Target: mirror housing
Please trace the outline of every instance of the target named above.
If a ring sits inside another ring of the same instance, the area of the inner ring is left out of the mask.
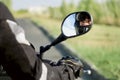
[[[91,28],[93,23],[93,19],[91,15],[89,15],[91,14],[85,11],[80,11],[82,12],[75,12],[68,15],[64,20],[61,26],[62,28],[61,29],[61,33],[62,31],[63,35],[67,37],[67,38],[79,36],[84,34],[88,32]]]

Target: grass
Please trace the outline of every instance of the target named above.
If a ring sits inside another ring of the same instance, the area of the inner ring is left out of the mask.
[[[73,47],[80,57],[85,58],[85,60],[89,61],[90,62],[96,66],[98,71],[102,74],[106,76],[107,78],[111,79],[120,80],[120,75],[119,77],[120,71],[120,63],[119,65],[120,57],[119,59],[120,53],[120,35],[119,31],[120,33],[120,28],[116,27],[111,27],[103,25],[94,25],[91,31],[85,35],[82,36],[77,38],[74,38],[74,40],[69,40],[68,43],[71,47],[74,45],[76,46]]]
[[[120,80],[120,63],[119,65],[120,57],[120,28],[119,28],[115,26],[97,25],[93,25],[93,27],[90,32],[89,32],[86,34],[79,37],[68,39],[70,40],[65,41],[66,45],[72,49],[76,52],[78,56],[84,59],[94,65],[99,72],[109,79],[114,80]],[[45,29],[49,31],[49,32],[52,36],[57,37],[61,32],[60,25],[62,22],[63,21],[51,19],[47,17],[41,16],[31,16],[30,14],[31,19],[37,23],[38,24],[44,26]],[[27,16],[28,18],[28,15]]]

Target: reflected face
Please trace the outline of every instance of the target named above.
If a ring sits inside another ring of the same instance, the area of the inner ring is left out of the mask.
[[[86,18],[84,21],[80,21],[79,25],[80,23],[80,26],[87,26],[91,24],[91,20]]]

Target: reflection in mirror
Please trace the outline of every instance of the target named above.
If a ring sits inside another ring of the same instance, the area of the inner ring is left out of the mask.
[[[67,37],[72,37],[84,34],[90,30],[93,22],[91,15],[87,12],[83,11],[81,12],[76,12],[68,15],[64,20],[62,24],[62,33]]]
[[[76,35],[76,31],[74,26],[75,20],[75,14],[72,14],[67,17],[66,18],[63,23],[62,26],[62,30],[64,35],[67,36],[75,36]]]

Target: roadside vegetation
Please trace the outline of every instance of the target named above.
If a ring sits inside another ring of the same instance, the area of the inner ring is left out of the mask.
[[[67,14],[71,12],[82,11],[89,11],[92,15],[94,19],[94,23],[101,24],[113,25],[120,26],[120,14],[119,16],[120,10],[119,11],[120,6],[119,3],[120,5],[120,0],[80,0],[77,5],[73,5],[75,4],[71,1],[72,2],[68,4],[64,1],[66,0],[63,0],[63,2],[61,6],[62,7],[54,8],[50,7],[50,14],[51,18],[60,19],[64,18]]]
[[[76,5],[72,4],[74,3],[72,2],[68,4],[63,0],[63,2],[61,6],[56,8],[50,7],[49,8],[50,15],[49,17],[44,15],[34,15],[27,12],[27,10],[23,10],[16,12],[13,11],[13,15],[14,14],[16,18],[28,18],[32,20],[39,25],[42,25],[50,34],[56,38],[61,32],[60,30],[62,21],[65,16],[71,12],[82,11],[89,11],[92,15],[94,20],[94,24],[90,32],[82,36],[70,39],[64,42],[65,44],[66,45],[73,50],[74,50],[77,55],[85,60],[91,64],[94,65],[95,69],[96,69],[103,75],[107,78],[111,80],[120,80],[120,63],[119,65],[120,57],[120,15],[120,9],[119,11],[120,5],[120,0],[104,0],[101,2],[97,2],[97,0],[80,0],[80,2]]]

